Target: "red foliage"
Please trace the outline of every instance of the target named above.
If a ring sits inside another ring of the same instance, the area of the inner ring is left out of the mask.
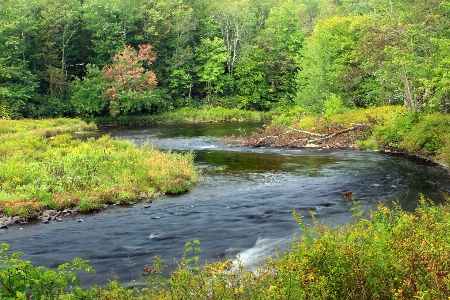
[[[113,66],[105,66],[103,70],[105,78],[111,83],[111,87],[104,92],[103,96],[109,99],[113,102],[118,99],[121,92],[136,92],[151,91],[157,86],[157,80],[155,75],[152,71],[145,68],[144,65],[149,65],[157,58],[151,54],[152,46],[147,44],[143,45],[139,45],[139,52],[129,45],[124,45],[124,51],[113,56]]]

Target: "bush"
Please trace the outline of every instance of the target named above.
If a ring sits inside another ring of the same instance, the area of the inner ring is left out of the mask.
[[[377,128],[375,132],[375,136],[380,143],[383,148],[392,149],[402,149],[402,144],[405,138],[405,134],[409,132],[418,121],[419,123],[420,114],[416,113],[406,113],[396,118],[391,122],[387,122]]]
[[[430,156],[437,156],[445,146],[450,137],[450,116],[442,114],[436,113],[435,114],[422,116],[417,124],[411,128],[409,132],[405,133],[403,142],[401,143],[402,147],[408,150],[408,151]]]
[[[88,264],[89,261],[75,258],[71,264],[67,263],[60,265],[55,271],[42,266],[33,266],[30,261],[25,261],[20,259],[21,253],[14,253],[8,256],[9,245],[3,242],[0,246],[0,299],[56,299],[62,294],[70,293],[80,288],[80,281],[78,276],[72,271],[79,270],[84,270],[87,272],[96,272]]]

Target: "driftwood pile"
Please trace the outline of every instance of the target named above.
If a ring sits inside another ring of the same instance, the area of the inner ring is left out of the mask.
[[[349,126],[344,126],[335,124],[331,125],[321,125],[316,132],[312,132],[281,125],[272,124],[258,130],[258,132],[253,133],[248,137],[241,137],[232,136],[222,138],[222,142],[229,146],[265,147],[311,148],[350,148],[354,147],[355,141],[365,139],[371,134],[372,128],[372,124],[349,124]]]

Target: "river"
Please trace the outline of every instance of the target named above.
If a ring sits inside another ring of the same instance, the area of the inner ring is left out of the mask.
[[[138,279],[143,267],[152,263],[156,253],[166,260],[167,270],[173,270],[183,255],[185,242],[197,239],[201,241],[200,262],[239,257],[249,267],[257,264],[260,258],[272,254],[277,249],[282,253],[299,229],[292,215],[293,208],[310,222],[309,211],[315,211],[317,220],[336,225],[351,221],[350,206],[340,195],[349,190],[368,212],[381,202],[390,205],[395,199],[404,209],[413,210],[421,193],[438,201],[442,201],[439,190],[450,191],[450,180],[447,171],[423,161],[398,155],[370,151],[352,150],[240,148],[229,148],[220,143],[219,136],[248,133],[262,124],[248,123],[210,123],[203,124],[169,125],[103,128],[91,136],[106,134],[119,138],[132,140],[138,145],[149,143],[168,151],[195,151],[195,164],[200,173],[200,181],[185,194],[174,196],[163,196],[154,200],[150,207],[145,208],[145,203],[138,203],[132,206],[115,206],[97,213],[76,216],[63,221],[47,224],[33,223],[13,226],[0,232],[1,241],[11,244],[11,251],[25,252],[23,259],[31,260],[35,264],[54,268],[77,257],[89,260],[97,275],[80,273],[84,288],[95,284],[102,285],[117,275],[124,284]],[[77,217],[82,217],[83,222],[78,222]]]

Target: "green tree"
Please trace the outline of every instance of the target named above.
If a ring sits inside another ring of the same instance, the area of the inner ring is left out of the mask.
[[[268,65],[265,59],[267,53],[262,49],[255,46],[246,48],[243,52],[242,58],[238,63],[236,67],[236,85],[238,90],[239,108],[261,110],[266,110],[271,108],[270,101],[269,102],[271,89],[267,78],[268,72]]]
[[[318,22],[311,36],[306,39],[305,44],[300,61],[301,70],[298,72],[297,81],[299,92],[297,96],[297,103],[307,109],[317,112],[322,112],[324,108],[324,102],[331,94],[335,94],[340,97],[342,93],[338,80],[345,68],[351,64],[354,60],[354,51],[357,40],[354,24],[356,17],[332,17]]]
[[[223,91],[223,87],[226,85],[227,79],[225,74],[225,65],[227,61],[228,55],[226,47],[223,45],[222,40],[216,37],[212,40],[207,38],[201,40],[201,42],[199,46],[195,48],[196,59],[197,63],[196,73],[200,83],[204,84],[203,91],[206,97],[206,101],[210,102],[213,94],[219,94]]]
[[[242,50],[244,46],[252,41],[256,27],[256,18],[252,6],[246,1],[231,1],[225,0],[216,2],[217,7],[215,11],[215,18],[219,26],[223,43],[226,47],[228,54],[227,61],[227,72],[230,76],[234,76],[234,69],[236,62],[240,59]]]
[[[183,5],[177,7],[172,13],[172,26],[168,43],[169,48],[172,55],[167,61],[169,64],[168,68],[169,74],[167,82],[172,97],[177,98],[191,98],[193,85],[194,85],[194,66],[195,62],[194,58],[195,32],[198,27],[197,21],[194,12],[193,8]]]
[[[0,118],[19,118],[26,114],[29,107],[29,103],[35,92],[38,86],[36,78],[29,70],[26,50],[27,36],[27,32],[34,29],[34,24],[30,21],[32,13],[26,1],[7,1],[2,4],[0,12]]]
[[[378,23],[372,27],[364,42],[366,60],[372,62],[374,72],[386,98],[391,102],[401,102],[411,111],[422,111],[426,108],[440,109],[445,111],[446,103],[445,98],[446,93],[445,66],[443,70],[448,52],[445,47],[450,26],[447,1],[433,1],[432,5],[427,1],[398,1],[392,0],[373,4],[376,11],[384,13],[385,17],[378,16]]]
[[[87,0],[83,2],[83,8],[84,12],[83,17],[84,25],[86,32],[91,38],[92,47],[95,54],[91,59],[90,63],[94,63],[100,66],[103,66],[110,63],[113,56],[122,50],[124,44],[130,44],[136,46],[143,43],[149,39],[145,35],[144,18],[145,10],[142,6],[144,1],[138,0],[114,0],[110,1],[102,0]]]
[[[272,8],[265,23],[265,28],[261,31],[256,39],[258,45],[266,52],[266,60],[268,67],[268,72],[267,76],[270,85],[271,101],[276,102],[282,100],[286,100],[292,102],[296,90],[294,78],[297,71],[297,61],[302,49],[308,26],[308,16],[306,6],[294,0],[286,0],[278,7]]]
[[[87,65],[86,75],[81,79],[77,77],[72,84],[72,93],[71,102],[77,115],[91,117],[96,116],[107,115],[109,112],[109,106],[108,99],[102,96],[104,92],[108,89],[108,83],[104,77],[103,73],[97,66],[90,64]]]

